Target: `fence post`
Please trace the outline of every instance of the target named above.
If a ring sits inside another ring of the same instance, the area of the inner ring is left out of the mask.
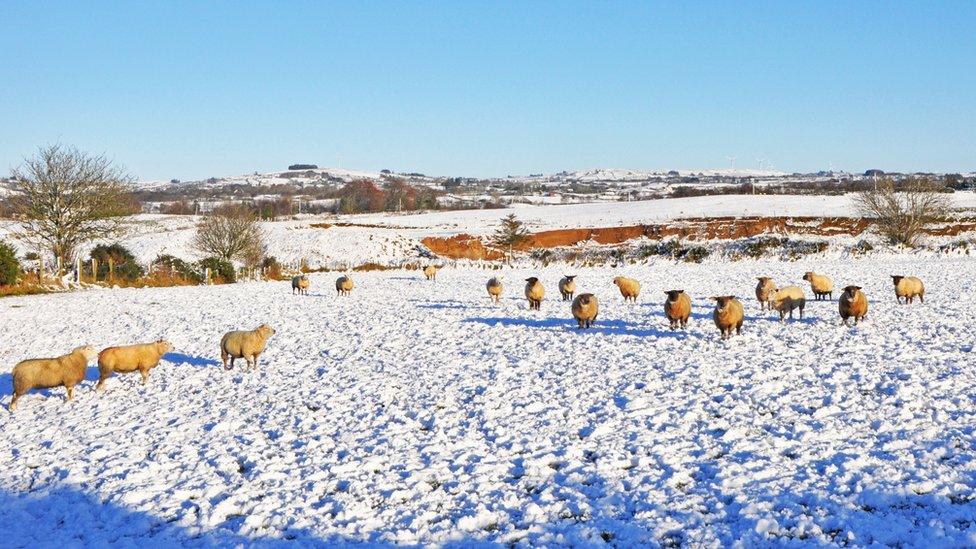
[[[44,264],[43,256],[39,256],[38,282],[38,284],[43,284],[43,280]]]
[[[114,259],[110,256],[108,260],[109,266],[109,281],[113,283],[114,283]]]
[[[82,260],[79,256],[76,261],[76,282],[81,284],[82,280]]]
[[[208,267],[206,268],[205,269],[205,280],[207,285],[211,285],[211,272],[209,267]]]

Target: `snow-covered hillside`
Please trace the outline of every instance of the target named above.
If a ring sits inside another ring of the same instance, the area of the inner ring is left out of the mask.
[[[542,206],[523,204],[503,209],[445,211],[414,214],[373,214],[330,216],[301,216],[295,219],[263,223],[270,254],[289,264],[305,261],[312,266],[353,266],[368,262],[396,264],[417,259],[425,254],[421,239],[430,236],[450,236],[461,233],[487,237],[495,231],[502,217],[514,213],[532,231],[571,228],[613,227],[697,217],[781,216],[853,216],[849,198],[842,196],[786,195],[728,195],[644,201]],[[190,246],[197,220],[190,216],[145,215],[133,216],[127,226],[127,233],[118,240],[133,251],[139,261],[146,265],[159,255],[168,254],[194,260],[198,256]],[[971,214],[976,208],[976,193],[961,192],[953,194],[956,207]],[[30,251],[11,237],[16,225],[9,221],[0,221],[0,240],[10,241],[23,253]]]
[[[683,264],[660,262],[624,270],[576,270],[579,289],[597,294],[602,305],[596,328],[578,332],[566,304],[553,299],[564,266],[535,271],[444,269],[433,284],[415,272],[358,273],[351,297],[335,297],[330,276],[312,274],[312,296],[291,296],[287,282],[136,290],[100,290],[0,300],[0,404],[10,402],[10,370],[19,359],[57,354],[83,343],[101,347],[168,337],[176,347],[141,387],[137,375],[115,376],[102,396],[94,393],[94,367],[72,403],[63,404],[63,388],[25,396],[15,414],[0,413],[0,531],[7,546],[225,546],[289,540],[322,547],[349,542],[470,545],[480,542],[517,545],[716,546],[736,545],[971,546],[976,539],[976,433],[973,429],[976,269],[970,259],[872,258],[868,260]],[[867,322],[856,328],[839,326],[836,301],[808,303],[804,320],[781,324],[759,310],[752,293],[756,275],[771,275],[778,284],[797,283],[809,268],[830,275],[838,285],[861,284],[872,302]],[[258,372],[222,371],[217,342],[226,330],[254,327],[263,321],[277,328]],[[710,319],[709,295],[737,294],[748,311],[743,334],[723,343]],[[688,332],[669,332],[661,312],[662,291],[681,286],[695,298]],[[925,304],[896,305],[888,274],[917,274],[927,285]],[[540,312],[529,312],[520,296],[523,277],[540,275],[549,293]],[[638,304],[625,305],[610,280],[619,273],[634,276],[645,285]],[[490,304],[483,283],[493,273],[507,276],[503,303]]]

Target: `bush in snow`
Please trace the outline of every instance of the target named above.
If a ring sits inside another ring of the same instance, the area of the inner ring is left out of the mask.
[[[198,283],[202,282],[202,276],[199,270],[194,266],[181,259],[171,255],[160,255],[153,261],[151,269],[153,277],[159,279],[160,285],[174,284]]]
[[[0,286],[14,285],[20,273],[20,265],[13,247],[4,242],[0,242]]]
[[[108,245],[99,245],[92,249],[90,257],[97,261],[97,273],[95,273],[97,280],[112,280],[119,279],[127,281],[133,281],[145,275],[142,267],[138,265],[134,256],[129,250],[120,244]]]
[[[215,283],[232,283],[236,282],[236,272],[232,263],[226,260],[216,257],[208,257],[198,262],[198,266],[201,272],[210,269],[211,277],[211,281]]]

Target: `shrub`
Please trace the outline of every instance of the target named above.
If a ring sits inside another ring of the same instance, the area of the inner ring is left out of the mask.
[[[163,278],[169,278],[174,284],[185,283],[198,283],[202,282],[202,276],[198,270],[191,264],[181,259],[171,255],[160,255],[152,262],[152,270],[154,274],[159,274]]]
[[[233,264],[229,261],[216,257],[208,257],[198,262],[198,266],[201,272],[205,272],[209,267],[211,274],[211,281],[215,283],[232,283],[236,282],[236,272]]]
[[[92,249],[90,257],[97,261],[97,273],[95,273],[97,280],[119,279],[127,281],[133,281],[143,276],[145,271],[139,266],[133,254],[126,248],[119,244],[99,245]],[[112,269],[110,273],[110,260]]]
[[[871,251],[875,248],[871,243],[866,240],[862,239],[850,248],[850,253],[854,255],[860,255]]]
[[[806,255],[823,252],[827,250],[830,245],[824,241],[816,241],[812,242],[804,241],[790,241],[784,238],[784,246],[787,258],[793,260],[798,259]]]
[[[754,258],[759,258],[765,256],[772,250],[782,247],[787,240],[775,237],[761,237],[744,244],[743,253],[748,256]]]
[[[261,265],[262,271],[265,277],[269,279],[279,280],[283,278],[282,267],[274,256],[267,256],[262,260]]]
[[[40,259],[40,255],[36,252],[27,252],[24,256],[24,260],[29,261],[37,261]]]
[[[710,250],[704,246],[694,246],[687,249],[683,254],[682,259],[687,262],[700,263],[711,254]]]
[[[20,265],[17,259],[15,250],[12,246],[4,242],[0,242],[0,286],[7,286],[15,284],[19,275],[21,270]]]
[[[678,258],[683,249],[678,239],[674,239],[661,242],[657,247],[657,255],[668,256],[674,258]]]

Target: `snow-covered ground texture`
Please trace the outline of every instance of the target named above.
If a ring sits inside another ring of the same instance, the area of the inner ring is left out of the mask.
[[[0,537],[5,545],[227,546],[298,541],[314,547],[347,543],[548,546],[822,546],[964,546],[976,544],[976,398],[973,344],[976,339],[976,264],[967,259],[876,259],[678,264],[663,261],[639,267],[576,270],[579,291],[595,292],[602,306],[595,329],[578,331],[555,287],[566,267],[524,271],[445,268],[434,283],[407,271],[356,273],[353,295],[339,299],[332,290],[333,275],[314,274],[311,296],[291,296],[288,282],[258,282],[216,287],[111,289],[0,300],[0,405],[10,402],[10,369],[22,358],[55,355],[81,344],[104,346],[169,338],[175,346],[142,387],[137,375],[116,375],[103,395],[94,393],[95,367],[67,405],[63,388],[29,394],[14,414],[0,413]],[[832,276],[837,286],[862,285],[872,303],[867,322],[857,327],[840,326],[836,301],[807,303],[805,320],[782,323],[759,311],[753,292],[756,275],[771,275],[778,284],[796,283],[810,269]],[[255,327],[264,321],[276,328],[258,372],[222,370],[217,343],[226,330]],[[737,294],[748,312],[742,335],[722,342],[710,318],[710,294]],[[687,331],[671,332],[661,314],[663,291],[678,286],[694,296],[693,317]],[[927,283],[925,304],[896,305],[889,274],[918,275]],[[548,291],[541,311],[528,311],[521,295],[523,278],[540,275]],[[624,304],[611,280],[618,273],[633,276],[644,284],[638,304]],[[489,275],[505,274],[504,300],[492,305],[483,286]]]
[[[503,209],[440,211],[416,214],[381,214],[302,216],[292,219],[263,223],[269,254],[288,265],[304,261],[312,267],[334,267],[354,266],[369,262],[397,265],[421,258],[426,250],[420,240],[429,236],[451,236],[461,233],[490,237],[497,229],[501,218],[514,213],[532,231],[555,229],[611,227],[664,222],[677,219],[704,217],[780,216],[809,216],[848,217],[853,215],[849,196],[784,195],[728,195],[642,201],[564,205],[518,205]],[[126,234],[107,242],[119,241],[132,251],[140,262],[147,265],[159,255],[168,254],[189,260],[200,258],[191,245],[197,221],[195,217],[142,214],[129,219]],[[976,192],[953,193],[954,204],[961,212],[972,214],[976,207]],[[17,226],[11,221],[1,221],[0,238],[17,246],[21,254],[33,251],[11,237]]]

